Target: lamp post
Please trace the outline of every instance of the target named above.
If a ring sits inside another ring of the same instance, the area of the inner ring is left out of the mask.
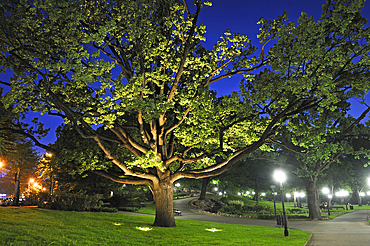
[[[275,219],[276,221],[276,216],[277,216],[276,212],[276,208],[275,195],[275,187],[277,186],[274,185],[272,185],[270,186],[273,192],[273,196],[274,206]]]
[[[289,234],[287,224],[287,220],[284,203],[283,190],[283,183],[286,179],[286,176],[284,172],[280,170],[275,170],[274,175],[275,180],[279,182],[280,184],[281,197],[282,203],[283,212],[284,228],[284,236],[289,236]]]

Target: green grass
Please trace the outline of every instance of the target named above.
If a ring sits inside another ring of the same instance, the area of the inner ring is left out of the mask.
[[[14,245],[18,246],[29,245],[211,245],[290,245],[304,245],[311,233],[290,229],[290,237],[284,237],[282,228],[265,227],[194,221],[188,220],[176,220],[177,227],[171,228],[152,227],[153,217],[127,215],[123,214],[57,211],[34,208],[0,208],[0,245]],[[138,230],[139,227],[144,228],[150,228],[149,232]],[[213,232],[205,230],[215,228],[221,231]]]
[[[139,208],[136,212],[146,214],[152,214],[154,215],[156,210],[155,207],[155,203],[153,202],[146,202],[145,205],[147,206]]]

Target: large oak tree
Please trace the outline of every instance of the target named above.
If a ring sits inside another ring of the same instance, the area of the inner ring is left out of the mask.
[[[359,12],[363,5],[363,1],[330,1],[324,6],[321,21],[315,22],[304,13],[297,23],[286,23],[286,13],[271,22],[260,18],[261,29],[258,37],[261,43],[259,52],[245,35],[231,33],[226,31],[210,51],[201,46],[205,38],[205,25],[197,23],[202,9],[211,4],[194,1],[194,6],[189,7],[185,1],[125,0],[109,1],[71,1],[67,0],[25,1],[3,0],[0,11],[0,33],[1,39],[0,70],[11,69],[15,74],[9,83],[12,91],[7,95],[7,104],[15,104],[20,111],[32,110],[59,116],[65,118],[65,123],[73,125],[83,137],[93,139],[113,164],[120,168],[122,174],[116,175],[98,169],[93,163],[85,167],[118,182],[130,184],[146,184],[152,188],[156,202],[156,216],[154,225],[171,227],[175,225],[172,207],[173,182],[183,177],[192,178],[204,178],[220,174],[230,168],[233,164],[263,146],[266,139],[274,136],[279,127],[291,117],[316,106],[331,107],[340,99],[335,95],[361,96],[366,88],[368,75],[369,30],[364,27],[366,21]],[[219,99],[209,88],[210,84],[237,74],[245,75],[239,91]],[[122,158],[122,154],[112,152],[109,147],[114,144],[131,152],[131,158]],[[93,128],[96,124],[107,127],[111,134],[99,133]],[[275,45],[267,52],[267,44],[273,41]],[[263,72],[253,75],[259,69]]]

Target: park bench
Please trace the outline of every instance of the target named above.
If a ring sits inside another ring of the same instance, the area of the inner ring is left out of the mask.
[[[182,215],[180,210],[176,209],[173,209],[174,215],[181,216]]]

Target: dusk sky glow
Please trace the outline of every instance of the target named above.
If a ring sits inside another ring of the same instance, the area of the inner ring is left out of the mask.
[[[206,35],[207,41],[203,44],[206,48],[211,49],[221,35],[229,28],[232,34],[235,32],[247,35],[252,41],[252,44],[260,49],[261,45],[257,39],[257,35],[260,27],[257,23],[261,16],[267,19],[274,19],[286,10],[290,21],[296,22],[302,12],[306,12],[308,16],[312,16],[316,22],[321,16],[321,7],[325,2],[325,0],[312,0],[308,1],[294,0],[227,0],[212,0],[213,5],[204,9],[201,13],[198,23],[204,23],[206,26]],[[52,127],[48,136],[40,141],[44,144],[52,143],[56,140],[55,131],[58,125],[62,124],[62,120],[60,117],[44,115],[40,117],[38,113],[33,113],[27,118],[39,117],[46,127]],[[211,85],[212,89],[217,90],[218,95],[224,95],[239,89],[239,83],[242,76],[240,76],[235,79],[225,79],[216,83]],[[359,116],[366,107],[362,105],[356,104],[356,106],[352,107],[353,111],[352,113],[354,117]],[[362,12],[363,16],[370,20],[370,2],[367,2]],[[0,74],[0,80],[9,82],[10,74]],[[367,99],[368,104],[370,104],[370,97],[368,94]],[[1,85],[6,91],[10,89]],[[188,0],[189,8],[192,2]],[[44,150],[39,150],[44,153]]]

